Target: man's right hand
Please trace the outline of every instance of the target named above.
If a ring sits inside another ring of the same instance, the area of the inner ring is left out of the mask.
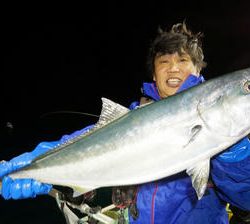
[[[41,183],[33,179],[18,179],[14,180],[8,176],[4,176],[2,183],[2,188],[1,193],[3,198],[7,200],[10,199],[16,199],[33,198],[37,196],[37,195],[48,194],[52,188],[52,185],[48,184]]]
[[[7,175],[28,165],[36,158],[41,155],[61,144],[66,142],[71,139],[83,134],[89,131],[94,125],[91,125],[84,128],[69,135],[64,135],[59,141],[47,142],[41,142],[33,151],[22,154],[14,158],[9,161],[5,161],[0,163],[0,177],[2,180],[2,186],[1,193],[3,198],[7,200],[8,199],[16,199],[33,198],[39,195],[44,194],[48,194],[52,188],[52,184],[41,183],[33,179],[16,179],[14,180]]]
[[[18,179],[14,180],[7,175],[26,166],[30,164],[34,159],[50,150],[58,145],[61,141],[56,141],[52,142],[42,142],[31,152],[27,152],[18,156],[14,158],[9,161],[5,161],[0,163],[0,178],[3,178],[2,182],[2,186],[1,193],[3,198],[7,200],[8,199],[19,199],[35,197],[42,194],[48,194],[51,189],[52,189],[52,185],[38,182],[38,181],[31,179]]]

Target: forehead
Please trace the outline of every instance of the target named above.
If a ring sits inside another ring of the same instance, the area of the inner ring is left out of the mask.
[[[185,57],[191,59],[190,55],[186,52],[185,51],[181,51],[181,52],[168,53],[164,54],[157,54],[155,59],[161,59],[173,57],[179,58],[177,57]]]

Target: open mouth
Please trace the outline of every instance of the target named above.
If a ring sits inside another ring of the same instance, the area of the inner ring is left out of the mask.
[[[166,82],[169,87],[179,87],[182,82],[182,80],[178,78],[171,78],[166,81]]]

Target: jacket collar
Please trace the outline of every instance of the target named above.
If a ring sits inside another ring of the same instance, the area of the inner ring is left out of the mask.
[[[142,92],[144,96],[151,98],[156,101],[158,101],[162,98],[160,98],[158,90],[156,86],[155,82],[150,83],[146,82],[144,84],[143,82]],[[191,76],[190,74],[183,84],[180,87],[177,92],[180,92],[197,85],[200,84],[205,81],[204,77],[201,75],[198,77],[191,74]]]

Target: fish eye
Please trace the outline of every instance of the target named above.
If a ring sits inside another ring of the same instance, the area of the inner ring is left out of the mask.
[[[243,83],[243,88],[244,92],[248,94],[249,92],[250,94],[250,81],[245,81],[247,82]]]

